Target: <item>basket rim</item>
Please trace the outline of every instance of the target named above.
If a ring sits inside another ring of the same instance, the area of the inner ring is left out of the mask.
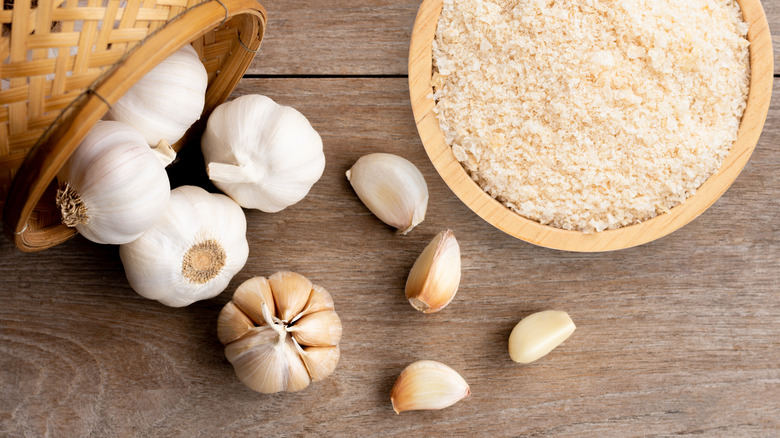
[[[59,124],[49,131],[50,137],[33,147],[28,153],[14,179],[3,210],[3,222],[5,232],[18,248],[24,251],[38,251],[61,243],[76,234],[75,230],[60,224],[38,230],[27,228],[33,212],[54,179],[57,173],[87,134],[89,130],[127,90],[145,74],[170,54],[235,17],[244,17],[244,22],[252,22],[257,31],[245,36],[241,44],[247,51],[236,51],[227,62],[234,68],[234,75],[218,75],[219,84],[227,86],[217,95],[209,96],[213,85],[208,86],[206,108],[200,119],[208,118],[207,112],[226,99],[243,76],[262,40],[268,16],[262,5],[256,0],[210,0],[192,6],[153,32],[129,51],[123,58],[98,78],[82,95],[75,99],[73,113],[54,121]]]
[[[751,75],[747,102],[736,139],[720,168],[701,185],[693,195],[667,212],[633,225],[594,233],[566,230],[546,225],[524,217],[511,210],[485,192],[468,174],[452,153],[439,126],[432,97],[432,43],[442,7],[443,0],[423,0],[414,23],[409,52],[408,77],[412,110],[423,147],[440,176],[461,201],[484,220],[513,237],[547,248],[575,252],[601,252],[629,248],[653,241],[667,235],[691,222],[720,198],[736,179],[755,149],[767,116],[772,92],[774,71],[771,35],[763,8],[759,0],[738,0],[743,16],[750,26],[748,33]]]

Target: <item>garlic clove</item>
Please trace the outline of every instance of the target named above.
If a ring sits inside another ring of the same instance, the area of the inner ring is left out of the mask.
[[[338,345],[325,347],[302,347],[298,346],[300,354],[309,372],[312,381],[316,382],[324,379],[330,375],[335,369],[340,357],[340,350]]]
[[[227,345],[225,349],[226,357],[234,367],[236,374],[241,381],[250,388],[261,393],[275,393],[285,389],[289,372],[285,352],[278,340],[278,333],[266,326],[255,330],[252,334]]]
[[[230,343],[242,337],[251,331],[255,327],[255,323],[240,309],[231,301],[226,304],[220,312],[218,319],[218,323],[217,327],[219,340],[224,344]]]
[[[423,176],[414,164],[403,158],[392,154],[382,153],[374,153],[361,157],[346,173],[347,178],[360,199],[374,215],[387,224],[399,230],[400,234],[406,234],[424,220],[428,201],[428,192],[427,185]]]
[[[448,407],[470,395],[470,388],[461,375],[451,368],[439,362],[428,360],[421,360],[411,364],[404,369],[396,381],[391,391],[391,401],[394,411],[398,414],[404,411],[415,410],[436,410]]]
[[[576,329],[574,323],[566,312],[549,310],[532,314],[521,320],[514,328],[509,338],[509,354],[513,361],[525,364],[532,362],[546,355],[568,338]]]
[[[301,390],[307,387],[311,381],[308,370],[303,359],[299,354],[295,345],[291,338],[287,337],[283,346],[286,357],[289,372],[287,378],[285,390],[289,392],[293,392]]]
[[[268,280],[272,291],[277,311],[277,315],[283,321],[291,321],[306,305],[312,290],[312,282],[302,275],[293,272],[285,271],[280,271],[270,276]]]
[[[321,347],[328,346],[337,345],[340,341],[342,334],[342,327],[341,322],[335,311],[327,310],[307,315],[302,317],[287,329],[299,344],[303,346]]]
[[[275,307],[274,300],[270,285],[267,279],[263,277],[254,277],[242,283],[235,292],[233,297],[232,302],[256,324],[261,325],[265,323],[262,313],[261,306],[264,302],[271,314],[275,314]]]
[[[331,296],[327,290],[317,285],[313,285],[313,286],[309,300],[306,306],[291,322],[294,322],[298,319],[306,315],[326,310],[334,310],[334,303]]]
[[[449,304],[454,297],[458,289],[461,277],[461,266],[460,247],[452,231],[446,230],[438,234],[426,247],[414,263],[407,280],[405,291],[408,300],[414,308],[425,313],[431,313],[439,311]]]

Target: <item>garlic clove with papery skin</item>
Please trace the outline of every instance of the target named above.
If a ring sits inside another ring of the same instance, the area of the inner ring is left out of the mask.
[[[434,313],[442,309],[452,301],[458,289],[461,277],[461,264],[460,247],[451,229],[438,234],[426,247],[415,262],[408,277],[405,289],[406,297],[414,308],[425,313]]]
[[[427,208],[428,198],[428,189],[424,177],[414,164],[407,160],[396,155],[384,153],[374,153],[361,157],[346,173],[347,178],[358,196],[374,215],[387,224],[397,229],[399,233],[406,234],[424,220]]]
[[[119,122],[99,121],[93,127],[56,176],[60,185],[55,202],[61,211],[63,224],[75,228],[78,232],[91,241],[104,244],[123,244],[136,239],[163,216],[170,194],[170,185],[166,172],[139,133],[128,125]]]
[[[391,403],[395,412],[399,414],[404,411],[415,410],[436,410],[445,408],[452,405],[471,394],[469,386],[460,374],[445,364],[430,360],[421,360],[411,364],[404,369],[397,379],[391,391]]]
[[[266,393],[301,390],[311,382],[322,380],[332,373],[338,362],[340,354],[338,345],[342,331],[340,319],[333,309],[332,300],[328,292],[299,274],[283,271],[271,276],[269,280],[259,277],[248,280],[238,288],[232,299],[221,311],[218,320],[218,337],[225,346],[226,357],[233,365],[240,380],[255,391]],[[295,298],[295,305],[279,305],[279,299],[286,295]],[[281,317],[282,308],[299,310],[286,319]],[[262,314],[262,321],[254,321],[250,315]],[[277,303],[276,312],[271,312],[269,304]],[[270,287],[270,297],[265,290],[266,285]],[[251,327],[246,321],[252,321]]]
[[[182,186],[171,191],[169,204],[162,218],[136,240],[120,246],[120,255],[130,287],[146,298],[157,300],[166,305],[176,307],[186,306],[196,301],[214,297],[225,289],[232,278],[244,265],[248,257],[248,243],[246,239],[246,220],[242,209],[228,197],[220,194],[212,194],[198,187]]]
[[[266,96],[256,95],[245,95],[218,106],[209,117],[201,145],[209,177],[216,186],[243,207],[257,209],[270,213],[277,212],[302,200],[322,175],[325,165],[325,157],[321,138],[304,116],[293,108],[280,105]]]

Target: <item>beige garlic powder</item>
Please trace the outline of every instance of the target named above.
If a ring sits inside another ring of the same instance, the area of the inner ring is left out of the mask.
[[[746,103],[749,84],[748,28],[735,0],[445,0],[433,45],[435,110],[448,144],[469,174],[485,191],[522,216],[559,228],[589,232],[613,229],[643,221],[665,212],[692,195],[703,182],[718,169],[735,140]]]

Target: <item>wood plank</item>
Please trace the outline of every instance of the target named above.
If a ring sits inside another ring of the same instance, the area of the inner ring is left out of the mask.
[[[773,105],[764,134],[745,170],[724,197],[694,222],[661,240],[632,249],[600,254],[565,253],[532,246],[493,229],[460,203],[434,171],[417,137],[405,79],[261,79],[241,81],[237,93],[264,93],[303,112],[323,136],[327,161],[325,173],[304,201],[277,214],[247,212],[250,259],[220,297],[175,310],[137,296],[127,285],[115,247],[93,245],[79,237],[43,253],[22,254],[3,239],[0,247],[0,435],[233,435],[414,436],[493,435],[497,436],[616,437],[657,435],[770,436],[780,435],[780,348],[780,224],[780,107]],[[237,381],[216,337],[215,319],[237,285],[254,275],[268,275],[280,269],[296,270],[331,291],[344,328],[341,362],[331,377],[295,394],[260,395]],[[360,204],[343,174],[363,154],[379,151],[400,154],[419,166],[429,185],[431,199],[426,220],[407,236],[397,236]],[[404,300],[403,287],[412,262],[436,232],[453,228],[463,250],[463,280],[454,301],[439,314],[421,315]],[[394,414],[389,403],[389,389],[404,366],[418,359],[437,359],[457,369],[470,384],[474,395],[446,410]],[[569,340],[541,361],[524,366],[510,362],[505,345],[513,325],[527,314],[546,309],[567,310],[579,327]],[[202,164],[192,148],[175,174],[177,182],[198,181]]]
[[[268,26],[261,48],[247,73],[251,74],[304,75],[406,75],[408,49],[414,21],[421,0],[380,0],[369,2],[357,2],[349,0],[260,0],[268,13]],[[771,30],[780,29],[780,0],[764,0],[762,2]],[[780,32],[774,31],[775,73],[780,73]]]

